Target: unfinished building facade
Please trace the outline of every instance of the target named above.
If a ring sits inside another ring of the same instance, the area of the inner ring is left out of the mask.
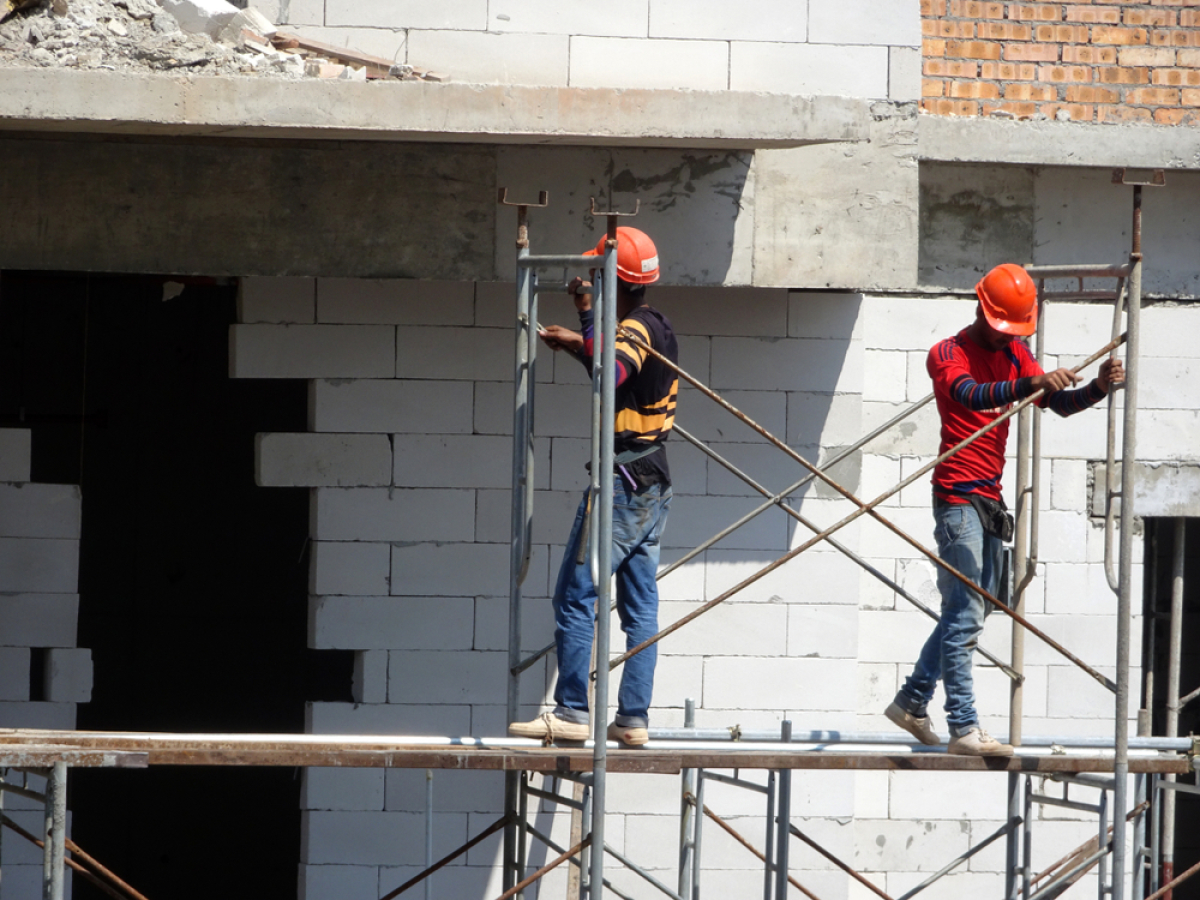
[[[1190,0],[1033,4],[947,0],[756,0],[741,8],[679,0],[624,0],[607,6],[500,0],[283,0],[258,7],[281,31],[450,77],[441,81],[205,74],[203,65],[152,72],[47,60],[0,69],[0,334],[0,727],[72,730],[501,738],[506,732],[517,216],[496,197],[549,205],[528,212],[534,252],[573,255],[597,243],[607,210],[630,211],[658,245],[664,278],[649,293],[680,335],[680,366],[808,460],[827,460],[929,394],[928,349],[972,321],[978,277],[1002,261],[1038,266],[1126,262],[1133,238],[1132,183],[1144,171],[1138,412],[1129,734],[1166,735],[1170,595],[1181,589],[1183,647],[1198,645],[1197,531],[1180,523],[1200,513],[1200,349],[1200,5]],[[151,898],[234,895],[311,900],[378,900],[490,825],[504,810],[505,773],[343,766],[71,770],[71,837]],[[651,726],[764,731],[875,733],[930,624],[895,588],[938,608],[933,565],[898,536],[863,517],[837,536],[893,586],[826,544],[815,546],[661,644]],[[793,775],[791,821],[891,897],[901,897],[1007,823],[1005,773],[847,769]],[[1105,564],[1106,415],[1103,407],[1040,425],[1040,542],[1024,609],[1031,622],[1112,679],[1120,618]],[[521,649],[533,653],[553,639],[552,579],[588,472],[590,379],[574,359],[542,352],[537,369],[533,525]],[[811,536],[773,509],[677,568],[660,582],[664,625],[698,608]],[[679,870],[680,777],[615,772],[608,777],[606,840],[670,886]],[[1064,657],[1030,640],[1024,665],[1023,734],[1112,740],[1113,695]],[[670,441],[675,496],[662,561],[670,564],[760,504],[760,494],[692,444]],[[938,418],[928,406],[828,469],[855,496],[876,497],[935,458]],[[682,387],[678,424],[775,493],[806,473],[691,385]],[[1079,296],[1045,305],[1045,365],[1077,365],[1110,341],[1114,312],[1097,279],[1050,283]],[[764,866],[726,831],[708,828],[697,873],[707,896],[757,896]],[[488,900],[506,889],[499,833],[431,876],[430,896]],[[1012,864],[998,841],[925,889],[923,896],[1004,895]],[[1041,806],[1031,866],[1038,872],[1097,833],[1094,813]],[[820,900],[877,896],[822,855],[794,846],[788,871]],[[42,852],[6,834],[0,849],[3,900],[41,896]],[[760,798],[713,780],[703,802],[741,834],[761,836],[769,820]],[[933,531],[927,477],[883,502],[879,511],[927,544]],[[982,664],[975,680],[984,725],[1005,734],[1013,680]],[[817,481],[791,497],[795,510],[824,526],[854,507]],[[1124,872],[1091,869],[1072,890],[1091,896],[1106,877],[1138,897],[1141,857],[1129,831]],[[546,709],[556,669],[550,653],[521,678],[521,717]],[[1180,799],[1174,867],[1196,863],[1200,800]],[[571,809],[545,804],[529,820],[564,848],[578,841]],[[570,897],[579,879],[561,865],[524,895]],[[1013,626],[993,615],[982,647],[1007,662]],[[605,877],[631,897],[652,896],[639,874],[611,863]],[[41,804],[9,794],[6,814],[36,832]],[[573,324],[568,297],[544,293],[540,322]],[[1184,695],[1200,684],[1194,648],[1179,665]],[[1175,710],[1178,735],[1196,730],[1194,707]],[[529,872],[558,855],[541,845],[526,860]],[[189,849],[221,862],[197,874]],[[1091,804],[1104,792],[1083,784],[1071,796]],[[9,20],[58,14],[33,6]],[[76,878],[74,897],[100,896]]]

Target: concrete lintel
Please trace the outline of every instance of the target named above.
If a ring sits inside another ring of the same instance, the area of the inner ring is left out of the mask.
[[[866,100],[732,91],[633,90],[387,81],[360,83],[313,79],[295,80],[222,76],[182,76],[69,70],[0,68],[0,129],[12,130],[142,135],[209,135],[227,137],[584,145],[732,149],[787,148],[813,144],[867,140],[871,115]]]
[[[1135,511],[1138,516],[1151,517],[1200,517],[1200,465],[1192,462],[1137,462],[1134,483]],[[1096,462],[1093,468],[1093,484],[1090,509],[1093,516],[1104,516],[1104,486],[1106,482],[1106,463]],[[1118,490],[1120,485],[1121,465],[1119,461],[1115,467]],[[1119,514],[1120,498],[1114,501],[1115,514]]]
[[[1187,126],[1086,124],[1079,123],[1018,121],[989,118],[948,117],[921,115],[919,119],[919,155],[922,160],[1026,165],[1200,169],[1200,128]]]

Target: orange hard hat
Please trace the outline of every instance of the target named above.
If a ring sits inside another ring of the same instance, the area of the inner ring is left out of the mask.
[[[1029,336],[1036,330],[1037,318],[1037,287],[1025,269],[1019,265],[1007,263],[995,267],[984,276],[976,286],[975,290],[985,317],[990,326],[1001,333],[1017,336]]]
[[[647,285],[659,280],[659,264],[657,250],[650,237],[637,228],[621,226],[617,228],[617,266],[618,276],[623,280],[634,284]],[[583,256],[600,256],[604,254],[607,236],[600,238],[594,249],[583,252]]]

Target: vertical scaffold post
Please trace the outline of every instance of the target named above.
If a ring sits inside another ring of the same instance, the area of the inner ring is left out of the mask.
[[[784,768],[779,770],[777,779],[778,791],[776,842],[776,874],[775,878],[776,900],[787,900],[789,862],[791,779],[791,769]],[[790,720],[784,720],[781,724],[781,742],[785,744],[790,743],[792,734],[792,724]]]
[[[1131,265],[1127,311],[1126,373],[1122,438],[1122,451],[1117,653],[1117,686],[1114,717],[1115,731],[1112,900],[1123,900],[1126,864],[1125,817],[1127,809],[1129,686],[1131,618],[1133,582],[1133,536],[1135,512],[1136,451],[1139,360],[1139,330],[1142,295],[1142,185],[1134,184]]]
[[[64,900],[65,840],[66,822],[66,779],[67,771],[65,762],[56,762],[48,771],[46,788],[43,869],[43,900]]]
[[[593,384],[600,392],[599,423],[593,422],[593,443],[599,443],[598,468],[591,481],[599,487],[593,501],[596,547],[595,585],[596,591],[596,668],[595,701],[592,713],[594,739],[591,832],[593,852],[591,856],[590,900],[601,900],[603,895],[604,839],[604,823],[606,804],[606,745],[610,643],[612,565],[613,451],[613,423],[615,419],[615,364],[617,257],[617,217],[609,215],[603,269],[593,297],[600,301],[597,318],[601,324],[600,364],[593,367]]]
[[[698,804],[697,791],[697,769],[683,769],[682,780],[680,827],[680,843],[678,885],[678,892],[682,900],[691,900],[692,892],[692,859],[695,853],[695,822],[702,814]],[[688,697],[685,701],[684,727],[695,728],[695,700]]]
[[[533,440],[537,310],[533,271],[520,263],[529,256],[528,211],[530,206],[543,207],[547,205],[547,193],[541,191],[538,204],[514,204],[507,201],[507,190],[501,189],[499,199],[501,205],[517,205],[518,221],[516,280],[516,316],[514,370],[514,402],[508,648],[507,721],[516,721],[519,713],[521,646],[521,587],[527,572],[531,550],[533,479]],[[506,891],[515,886],[520,879],[517,845],[519,838],[516,816],[519,799],[519,772],[509,770],[505,775],[505,812],[509,820],[504,829],[503,848],[503,886]]]
[[[773,869],[775,836],[773,832],[776,788],[776,774],[775,770],[769,770],[766,795],[766,831],[764,845],[765,864],[764,869],[764,900],[772,900]]]
[[[1187,520],[1181,517],[1175,520],[1175,526],[1171,549],[1171,616],[1167,641],[1167,706],[1166,737],[1176,737],[1179,733],[1179,664],[1183,648],[1183,589],[1184,551]],[[1164,884],[1175,877],[1175,792],[1169,789],[1162,792],[1162,880]],[[1175,779],[1175,775],[1167,775],[1165,780],[1172,783]]]

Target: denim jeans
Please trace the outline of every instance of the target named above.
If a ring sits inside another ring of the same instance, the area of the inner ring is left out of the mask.
[[[897,704],[913,715],[923,716],[939,679],[943,680],[946,697],[945,709],[951,734],[958,737],[978,725],[973,688],[972,656],[991,606],[977,592],[970,590],[958,579],[939,568],[937,574],[937,584],[942,597],[941,618],[923,648],[913,670],[896,698]],[[935,535],[939,556],[990,594],[996,595],[1002,557],[1002,543],[999,538],[985,533],[975,509],[968,504],[934,507]]]
[[[660,554],[660,538],[666,521],[672,493],[669,486],[653,485],[636,494],[619,477],[614,484],[612,540],[612,563],[616,578],[616,596],[619,619],[628,650],[658,632],[658,597],[656,578]],[[593,583],[587,553],[579,554],[587,513],[587,497],[585,493],[568,540],[553,599],[556,625],[556,645],[559,669],[555,691],[556,715],[574,722],[588,722],[588,692],[597,592]],[[657,652],[655,644],[623,663],[618,698],[617,724],[624,726],[647,726]],[[606,674],[605,663],[600,660],[601,674]]]

